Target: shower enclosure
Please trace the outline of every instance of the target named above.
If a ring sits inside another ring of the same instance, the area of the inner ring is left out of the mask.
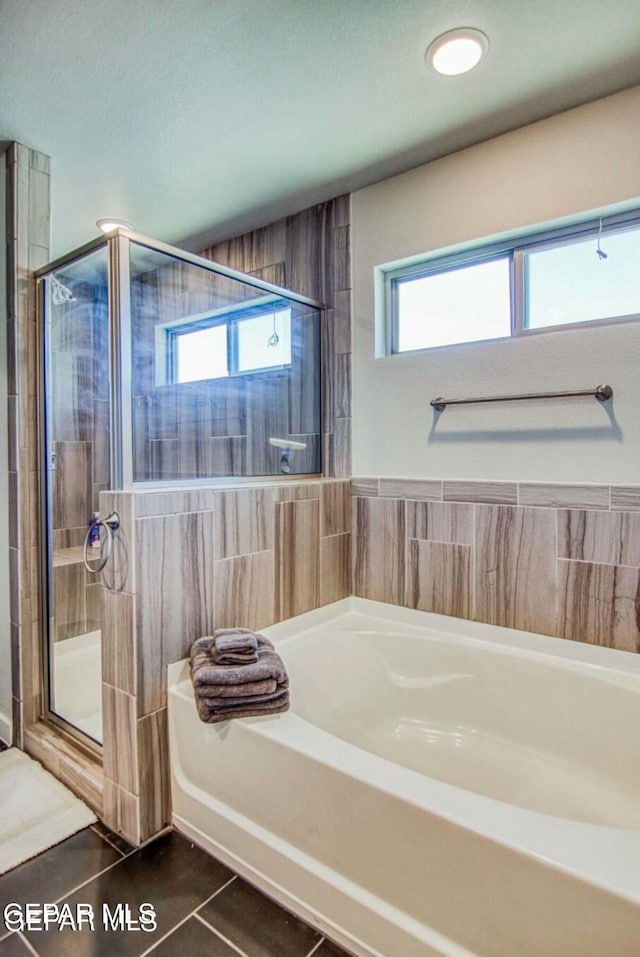
[[[45,715],[88,743],[101,743],[101,567],[109,541],[108,529],[99,513],[99,492],[107,489],[160,488],[168,484],[207,484],[219,480],[321,472],[320,305],[306,298],[145,237],[119,229],[38,271],[42,368],[40,397],[44,604]]]

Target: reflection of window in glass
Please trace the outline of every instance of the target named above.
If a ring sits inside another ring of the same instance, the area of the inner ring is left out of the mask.
[[[282,368],[291,364],[291,309],[281,307],[282,299],[273,304],[245,307],[196,318],[191,317],[162,326],[158,346],[158,367],[162,376],[162,368],[166,370],[165,382],[177,384]]]
[[[183,383],[227,376],[229,375],[227,360],[227,324],[218,324],[204,329],[197,329],[175,336],[175,371],[174,382]]]
[[[514,244],[504,243],[484,246],[463,254],[432,258],[407,266],[385,267],[382,271],[385,292],[387,351],[395,353],[519,335],[573,324],[640,318],[640,220],[635,212],[525,237]]]
[[[237,371],[242,372],[287,365],[291,364],[291,319],[290,310],[286,309],[247,318],[237,320]]]

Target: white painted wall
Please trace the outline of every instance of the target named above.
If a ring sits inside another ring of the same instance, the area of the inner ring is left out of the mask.
[[[352,194],[352,244],[354,332],[354,475],[640,483],[640,323],[552,332],[523,339],[449,347],[434,352],[375,358],[374,267],[439,249],[453,250],[486,238],[497,239],[603,211],[640,206],[640,86],[511,132]],[[435,396],[463,396],[589,387],[603,382],[613,385],[615,393],[612,403],[581,400],[486,405],[448,409],[436,422],[428,401]]]
[[[6,243],[5,220],[6,192],[6,171],[4,155],[0,153],[0,738],[6,741],[11,740],[11,721],[12,709],[9,580],[8,499],[8,449],[7,426],[7,356],[6,333]]]

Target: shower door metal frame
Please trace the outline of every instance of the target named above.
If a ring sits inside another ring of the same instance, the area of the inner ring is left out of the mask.
[[[49,359],[47,325],[48,321],[48,304],[46,294],[46,278],[57,269],[87,256],[110,243],[105,237],[87,244],[68,255],[44,267],[36,272],[37,293],[36,297],[38,366],[37,418],[38,427],[39,499],[40,527],[42,539],[40,547],[40,616],[42,624],[40,636],[40,646],[42,669],[42,719],[52,725],[91,755],[101,757],[103,746],[60,715],[53,711],[50,704],[51,676],[51,662],[50,657],[53,616],[51,598],[53,571],[53,541],[49,522],[52,502],[51,464],[47,414],[47,392],[49,383],[48,366]],[[113,472],[113,435],[110,435],[110,471]],[[114,363],[109,347],[109,377],[110,381]],[[108,290],[111,296],[111,277],[109,269]],[[113,402],[113,391],[110,387],[110,407]],[[110,408],[111,430],[113,429],[113,416]],[[111,264],[111,253],[108,247],[108,259]]]
[[[42,695],[42,717],[93,754],[101,756],[102,746],[50,708],[50,661],[49,656],[51,632],[50,601],[53,550],[49,525],[49,504],[51,500],[50,467],[47,426],[47,348],[46,325],[48,316],[44,280],[52,273],[106,246],[108,253],[108,310],[110,433],[110,488],[115,491],[137,488],[159,488],[176,484],[175,480],[151,482],[135,482],[133,476],[130,262],[130,243],[141,246],[265,292],[324,312],[326,308],[322,303],[170,245],[120,227],[107,236],[100,236],[36,271],[37,291],[38,392],[37,401],[40,494],[39,513],[43,538],[41,546],[41,645],[43,682]],[[227,477],[186,480],[189,486],[227,484],[230,478],[235,486],[255,482],[258,476]],[[305,473],[305,479],[322,477],[321,473]],[[320,380],[320,414],[323,407],[321,375]],[[319,335],[320,361],[322,365],[322,336]],[[282,476],[277,476],[279,482],[287,480]]]

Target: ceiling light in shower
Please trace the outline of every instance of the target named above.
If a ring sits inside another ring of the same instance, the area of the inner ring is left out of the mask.
[[[105,233],[109,233],[118,228],[129,230],[133,230],[133,226],[129,223],[125,221],[112,218],[104,218],[97,220],[96,225]]]
[[[438,73],[449,76],[459,75],[473,69],[486,54],[489,48],[489,40],[485,34],[474,28],[458,28],[447,32],[436,38],[428,47],[425,56],[427,64]]]

